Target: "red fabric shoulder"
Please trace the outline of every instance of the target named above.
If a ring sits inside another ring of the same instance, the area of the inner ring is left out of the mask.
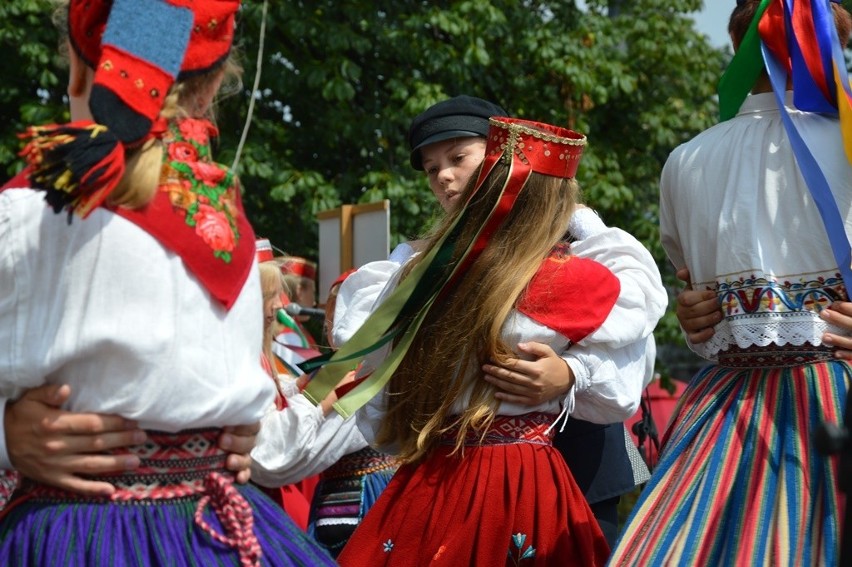
[[[571,255],[566,244],[561,245],[544,261],[517,304],[517,310],[537,322],[564,335],[575,344],[599,328],[607,318],[615,304],[620,292],[620,282],[608,268],[595,261]]]
[[[206,219],[184,213],[181,207],[173,203],[168,192],[161,188],[153,200],[142,209],[111,208],[112,212],[137,225],[159,241],[164,247],[180,256],[187,267],[200,281],[212,296],[228,310],[235,303],[252,268],[255,255],[255,237],[251,226],[245,216],[238,193],[236,194],[234,219],[240,236],[236,242],[226,219],[215,211],[210,211]],[[218,254],[216,244],[222,241],[229,242],[227,260]],[[192,224],[187,222],[187,215],[193,220]],[[219,237],[226,233],[229,238]]]
[[[30,185],[28,177],[29,173],[28,167],[20,172],[7,182],[0,188],[0,192],[8,189],[15,188],[25,188],[30,187]]]

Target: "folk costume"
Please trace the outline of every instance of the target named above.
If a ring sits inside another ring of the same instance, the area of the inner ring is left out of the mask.
[[[568,466],[590,505],[610,545],[614,545],[618,534],[618,505],[621,495],[632,491],[647,480],[651,474],[623,424],[617,423],[608,424],[594,423],[570,417],[554,438],[554,445],[562,454]],[[480,137],[484,140],[488,133],[490,117],[507,115],[503,108],[487,100],[467,95],[459,95],[434,104],[413,119],[408,132],[411,167],[425,173],[423,151],[432,146],[448,140]],[[612,257],[608,265],[618,277],[619,272],[628,275],[628,283],[621,288],[629,294],[643,291],[648,283],[642,270],[636,271],[629,265],[634,256],[644,256],[643,261],[653,267],[649,280],[656,283],[656,289],[647,298],[648,319],[653,327],[662,315],[667,303],[654,262],[643,246],[627,233],[616,234],[623,237],[608,241],[613,248],[602,247],[602,251]],[[594,224],[600,227],[595,234],[584,235],[569,228],[569,234],[574,239],[594,236],[593,240],[608,239],[607,230],[592,211],[579,209],[574,219],[581,224],[584,217],[588,216]],[[584,249],[590,242],[581,243],[572,241],[572,252],[576,255],[600,261],[599,257],[585,254]],[[651,334],[648,330],[636,338],[641,341]],[[627,254],[621,259],[615,252],[624,250]],[[652,354],[649,358],[652,364],[654,359]]]
[[[0,518],[0,563],[7,565],[332,565],[331,559],[294,526],[281,509],[252,485],[237,485],[225,467],[226,454],[215,445],[223,425],[256,422],[273,402],[274,385],[258,362],[262,333],[262,307],[253,233],[242,209],[236,176],[210,157],[210,139],[217,131],[207,120],[187,118],[164,121],[158,113],[174,79],[206,71],[228,57],[238,1],[116,0],[107,2],[72,0],[69,11],[71,46],[96,72],[89,103],[96,121],[32,128],[25,154],[30,166],[0,193],[0,396],[13,400],[26,389],[48,383],[70,384],[69,411],[112,413],[137,421],[150,437],[146,444],[114,452],[135,454],[143,461],[139,470],[100,477],[118,488],[112,497],[85,497],[25,479]],[[123,175],[125,149],[154,140],[165,146],[159,185],[152,201],[139,210],[109,206],[104,202]],[[0,452],[0,466],[9,466],[5,445]]]
[[[501,403],[493,426],[467,440],[463,454],[452,454],[455,431],[447,430],[437,448],[418,463],[403,465],[338,557],[342,565],[420,565],[439,559],[455,565],[479,564],[544,565],[573,560],[580,564],[603,564],[609,549],[562,457],[552,448],[552,427],[559,417],[577,409],[573,390],[562,404],[557,400],[532,408]],[[620,288],[618,280],[603,265],[570,255],[568,243],[561,243],[545,261],[503,326],[503,339],[507,345],[534,340],[548,344],[559,353],[576,347],[594,357],[594,339],[586,346],[615,306]],[[586,138],[573,132],[540,124],[501,118],[492,120],[484,167],[477,188],[499,158],[511,161],[514,173],[504,188],[508,209],[531,171],[562,177],[573,177]],[[398,350],[413,329],[399,330],[400,343],[391,348],[386,343],[366,359],[359,374],[364,379],[335,406],[345,414],[369,400],[357,413],[358,426],[371,443],[389,401],[383,388]],[[431,260],[440,257],[439,242],[400,284],[395,273],[367,322],[335,322],[335,331],[349,324],[358,330],[311,382],[306,392],[319,398],[336,364],[346,364],[349,351],[363,351],[362,338],[382,329],[382,314],[401,304],[395,300],[411,290],[416,297],[418,282],[430,281]],[[630,402],[616,394],[600,396],[597,406],[588,405],[589,416],[597,414],[609,421],[619,421]],[[480,373],[466,361],[448,361],[448,372],[455,370],[467,389]],[[383,278],[383,263],[373,263],[350,276],[352,289],[374,269]],[[355,313],[342,288],[338,300],[338,313]],[[445,272],[464,273],[461,267],[476,255],[476,247]],[[498,226],[507,209],[501,210],[484,223],[489,227]],[[556,287],[572,290],[558,299],[549,292]],[[588,384],[580,374],[575,390],[585,391]],[[455,412],[466,407],[467,394],[457,400]],[[642,343],[638,360],[644,369],[644,347]],[[394,447],[379,447],[393,453]]]
[[[396,467],[395,459],[370,449],[353,418],[345,419],[335,412],[325,417],[321,408],[314,405],[303,396],[293,381],[286,380],[281,382],[288,407],[280,411],[269,411],[261,420],[262,426],[252,453],[252,481],[264,487],[271,488],[294,485],[309,478],[317,478],[306,519],[307,532],[333,556],[337,555],[351,533],[373,504],[390,479]]]
[[[279,267],[285,278],[285,287],[290,295],[288,302],[298,304],[302,307],[315,307],[314,293],[317,275],[317,264],[301,257],[293,256],[285,256],[279,260]],[[296,366],[303,361],[316,355],[317,342],[305,325],[301,320],[302,316],[294,316],[285,324],[282,333],[277,337],[273,346],[277,355],[281,357],[289,365]],[[304,289],[309,291],[308,298],[300,297]],[[301,304],[304,300],[308,304]]]
[[[560,451],[585,498],[591,505],[613,497],[647,480],[648,474],[643,462],[622,462],[628,454],[623,425],[606,423],[612,419],[607,412],[597,410],[598,396],[614,398],[629,407],[628,399],[636,399],[652,377],[655,358],[655,345],[652,332],[668,302],[655,262],[646,249],[629,234],[617,228],[607,227],[590,208],[576,210],[566,232],[572,236],[571,253],[577,257],[595,260],[610,269],[620,282],[619,298],[603,325],[590,338],[594,347],[588,350],[584,340],[560,354],[579,380],[574,390],[575,410],[564,424],[555,429],[554,446]],[[378,297],[396,271],[416,253],[410,244],[402,243],[394,249],[387,261],[369,263],[351,275],[341,287],[337,301],[334,330],[335,342],[346,343],[374,308]],[[619,442],[618,450],[601,451],[601,445],[614,445]],[[602,463],[608,466],[605,474],[595,474]],[[571,449],[579,447],[586,450],[575,455]],[[524,411],[523,406],[515,406],[514,411]],[[587,492],[596,499],[589,502]]]
[[[384,489],[396,468],[396,463],[393,458],[370,448],[352,418],[346,419],[336,413],[325,416],[321,408],[313,405],[302,394],[295,381],[283,379],[281,383],[288,402],[287,412],[267,414],[263,419],[257,443],[252,453],[252,479],[263,486],[278,486],[282,484],[299,482],[307,478],[318,478],[311,501],[307,527],[308,534],[312,537],[334,557],[339,553],[356,527]]]
[[[784,60],[767,47],[782,35],[786,4],[764,1],[726,76],[730,79],[745,57],[759,57],[761,39],[774,92],[754,94],[732,101],[720,82],[720,103],[736,114],[672,151],[661,178],[661,240],[674,266],[688,266],[695,288],[716,290],[724,315],[710,341],[689,346],[712,364],[695,376],[685,391],[666,434],[658,466],[636,506],[612,558],[611,565],[838,565],[841,500],[838,485],[838,458],[818,454],[811,436],[820,422],[840,423],[852,375],[847,362],[833,358],[832,348],[820,341],[824,331],[847,336],[848,332],[824,322],[818,313],[836,300],[848,301],[848,240],[852,223],[852,168],[844,152],[839,118],[812,109],[805,93],[792,67],[794,92],[785,92]],[[828,3],[809,3],[821,18],[799,12],[807,3],[792,2],[795,17],[814,23],[827,16],[815,29],[839,47]],[[836,258],[830,237],[845,240],[846,261]],[[798,30],[786,29],[786,38],[808,53],[817,43],[796,44]],[[837,214],[839,231],[833,231],[820,213]],[[816,201],[827,196],[837,203],[821,211]],[[744,97],[753,84],[753,76],[745,85]],[[844,93],[833,104],[844,104]]]

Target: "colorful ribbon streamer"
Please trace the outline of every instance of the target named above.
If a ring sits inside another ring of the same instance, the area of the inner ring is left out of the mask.
[[[843,219],[825,176],[813,154],[787,111],[785,96],[788,85],[792,85],[794,107],[802,111],[838,116],[846,157],[852,164],[852,91],[829,0],[762,0],[733,60],[719,82],[720,117],[722,121],[734,117],[764,69],[768,74],[797,163],[820,213],[839,270],[847,288],[852,284],[852,248],[845,230]]]

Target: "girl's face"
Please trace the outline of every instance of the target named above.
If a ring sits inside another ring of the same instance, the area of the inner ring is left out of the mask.
[[[283,303],[281,299],[283,288],[279,281],[277,288],[264,293],[264,329],[268,329],[276,319],[276,315],[278,310],[283,308]]]
[[[486,140],[481,137],[466,137],[437,142],[424,147],[420,150],[424,169],[427,175],[429,185],[445,212],[449,212],[456,204],[463,190],[471,177],[483,161],[485,156]]]
[[[302,278],[298,286],[297,291],[296,303],[305,307],[314,307],[316,304],[316,285],[313,279],[307,278]]]

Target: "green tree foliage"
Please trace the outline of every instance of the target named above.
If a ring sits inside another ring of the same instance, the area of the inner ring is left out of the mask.
[[[409,168],[406,136],[410,118],[437,101],[459,94],[473,94],[502,104],[512,115],[569,126],[588,135],[589,145],[578,175],[587,202],[599,211],[607,223],[628,229],[649,247],[674,286],[658,237],[658,177],[667,155],[676,146],[716,121],[715,84],[730,54],[714,48],[695,29],[691,14],[701,8],[702,0],[589,0],[585,1],[461,0],[452,2],[336,0],[270,0],[261,77],[251,129],[239,163],[246,205],[257,232],[288,252],[315,258],[317,245],[316,212],[347,203],[363,203],[390,198],[394,243],[419,235],[438,211],[422,174]],[[57,62],[57,35],[50,21],[50,0],[18,0],[0,3],[0,31],[4,45],[17,45],[17,55],[0,61],[4,79],[0,89],[3,117],[0,162],[8,176],[21,166],[14,156],[16,134],[27,124],[67,120],[64,103],[65,76]],[[238,36],[246,73],[244,93],[220,102],[221,161],[232,161],[247,113],[261,23],[262,1],[252,0],[243,2]],[[670,316],[658,333],[661,343],[681,340]]]
[[[287,251],[312,255],[316,247],[315,212],[344,203],[363,203],[388,198],[392,204],[392,229],[395,242],[418,235],[437,211],[422,174],[409,168],[406,132],[412,117],[437,101],[459,94],[473,94],[499,103],[513,115],[572,127],[588,135],[589,146],[578,173],[586,200],[609,223],[630,230],[652,250],[672,287],[676,285],[658,237],[658,178],[663,163],[672,149],[716,121],[715,85],[730,54],[712,47],[706,37],[696,32],[690,14],[700,8],[701,1],[643,0],[612,2],[589,0],[584,7],[569,1],[466,0],[444,3],[401,0],[383,2],[285,1],[270,3],[264,67],[250,141],[242,158],[242,175],[252,216],[258,230]],[[261,6],[254,4],[245,9],[243,42],[248,84],[251,80]],[[657,332],[660,343],[681,341],[676,323],[670,313]],[[246,115],[244,99],[229,105],[231,120]],[[233,139],[241,122],[229,125]]]
[[[51,19],[53,3],[48,0],[17,0],[0,3],[0,45],[5,46],[6,56],[0,58],[0,74],[3,78],[0,88],[0,115],[2,119],[0,126],[0,162],[4,174],[8,176],[20,169],[21,165],[16,156],[19,146],[17,136],[27,125],[66,120],[67,114],[62,99],[66,79],[61,71],[65,63],[58,50],[59,38]]]

